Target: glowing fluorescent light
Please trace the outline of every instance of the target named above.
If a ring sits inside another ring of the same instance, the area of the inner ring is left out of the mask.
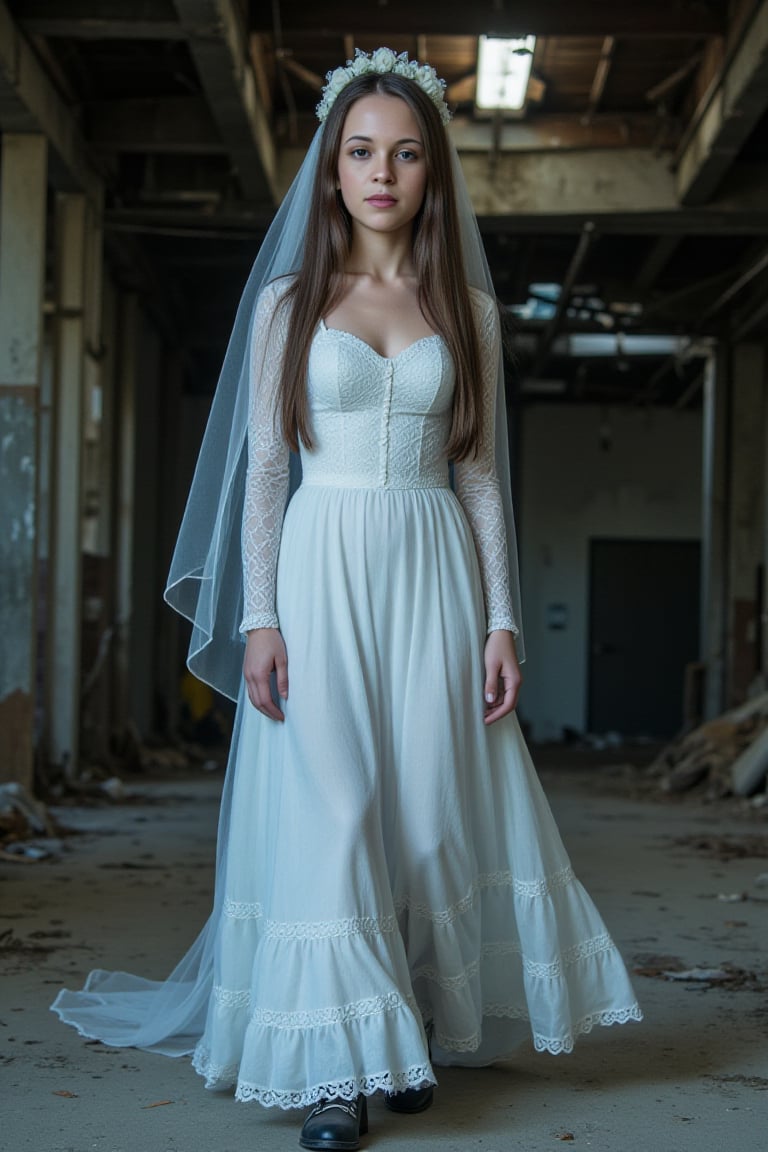
[[[476,100],[477,108],[484,110],[506,109],[511,111],[522,109],[525,103],[536,39],[533,35],[520,38],[496,38],[479,36]]]

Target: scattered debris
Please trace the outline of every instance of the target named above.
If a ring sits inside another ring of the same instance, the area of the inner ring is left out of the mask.
[[[49,821],[44,806],[33,799],[21,784],[13,782],[0,785],[0,818],[6,819],[9,814],[16,814],[22,817],[26,824],[33,832],[45,834],[50,831]]]
[[[0,849],[0,860],[16,862],[30,863],[49,858],[52,854],[48,849],[37,843],[18,841],[12,841]]]
[[[754,858],[759,859],[768,858],[768,835],[760,834],[751,834],[740,836],[721,836],[713,834],[693,834],[673,839],[676,845],[689,848],[701,853],[709,858],[724,862],[740,859]],[[768,873],[766,873],[766,880],[768,884]]]
[[[55,946],[32,943],[22,939],[15,934],[13,928],[0,932],[0,955],[7,953],[22,953],[28,955],[44,955],[52,951]]]
[[[659,779],[659,789],[669,794],[683,793],[703,785],[707,785],[707,794],[716,798],[734,794],[745,796],[758,791],[768,775],[768,692],[763,692],[755,698],[715,719],[705,723],[669,744],[648,768],[648,774]]]
[[[684,971],[668,971],[663,973],[664,977],[669,980],[712,983],[722,983],[730,978],[728,973],[725,969],[699,968],[694,968]]]
[[[682,960],[677,956],[649,954],[637,957],[634,972],[638,975],[653,978],[665,976],[670,971],[683,971],[685,966]]]
[[[564,1132],[556,1134],[555,1139],[562,1141],[575,1141],[575,1135],[571,1132]]]
[[[171,1105],[175,1102],[171,1100],[160,1100],[162,1101],[157,1101],[145,1106],[143,1106],[143,1110],[146,1110],[164,1106]]]
[[[675,982],[684,983],[703,988],[719,988],[731,991],[743,990],[750,991],[768,991],[768,972],[758,973],[737,966],[729,962],[724,962],[715,968],[702,966],[686,968],[678,957],[670,956],[647,956],[639,958],[638,965],[634,969],[635,975]]]
[[[717,898],[719,901],[727,903],[745,902],[748,898],[746,893],[720,893]]]
[[[67,1090],[55,1090],[51,1093],[57,1096],[67,1098],[78,1098],[78,1094]]]
[[[768,1090],[768,1079],[757,1076],[747,1076],[740,1074],[734,1074],[725,1076],[710,1075],[705,1078],[719,1084],[736,1084],[762,1091]]]
[[[768,774],[768,727],[756,737],[733,763],[731,769],[731,777],[734,794],[741,796],[749,796],[758,790]]]
[[[13,782],[0,785],[0,860],[16,863],[33,863],[58,856],[62,850],[62,837],[69,831],[61,827],[43,803],[36,800],[18,783]]]
[[[126,791],[124,782],[119,777],[113,776],[101,783],[101,789],[108,798],[114,801],[120,801],[125,799]]]

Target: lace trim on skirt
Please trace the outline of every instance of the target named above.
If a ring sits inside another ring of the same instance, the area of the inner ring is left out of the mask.
[[[587,1015],[575,1023],[571,1033],[564,1037],[550,1038],[534,1032],[533,1037],[535,1050],[555,1055],[570,1053],[573,1049],[577,1037],[589,1033],[596,1026],[609,1026],[633,1021],[640,1022],[644,1017],[637,1002],[625,1008],[603,1011]],[[461,1038],[444,1035],[435,1029],[434,1037],[437,1045],[446,1051],[457,1052],[474,1052],[479,1048],[481,1041],[480,1033]],[[526,1021],[530,1019],[528,1011],[523,1006],[498,1003],[488,1003],[483,1010],[483,1016]]]
[[[485,889],[504,887],[512,888],[516,895],[528,898],[541,898],[572,883],[575,879],[572,867],[568,866],[540,880],[526,881],[515,878],[509,870],[478,875],[464,896],[446,909],[435,911],[426,904],[404,895],[395,901],[396,912],[408,911],[438,924],[448,924],[471,908],[478,894]],[[358,935],[388,934],[397,930],[396,916],[389,915],[381,918],[369,917],[357,917],[333,921],[301,922],[266,920],[264,932],[267,937],[285,939],[320,939]],[[233,919],[263,919],[263,907],[260,903],[237,901],[228,898],[223,901],[223,915]]]

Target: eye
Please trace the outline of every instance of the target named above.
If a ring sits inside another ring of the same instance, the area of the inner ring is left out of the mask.
[[[362,158],[368,156],[368,149],[363,146],[357,146],[350,151],[350,156],[358,158]]]
[[[407,161],[411,161],[420,159],[418,153],[408,149],[402,149],[398,154],[401,158]]]

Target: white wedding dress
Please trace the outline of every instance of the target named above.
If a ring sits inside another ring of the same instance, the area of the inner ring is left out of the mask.
[[[173,1054],[194,1051],[194,1064],[210,1088],[236,1087],[237,1098],[286,1107],[435,1083],[433,1064],[483,1065],[510,1053],[528,1032],[539,1050],[565,1053],[591,1027],[642,1018],[623,963],[590,898],[575,878],[513,714],[488,727],[483,722],[485,630],[516,627],[510,607],[503,519],[491,448],[456,466],[454,492],[444,451],[451,420],[453,366],[440,336],[421,339],[393,358],[384,358],[354,335],[319,325],[310,354],[308,386],[315,449],[302,454],[303,482],[282,516],[288,489],[288,453],[272,415],[286,317],[272,321],[278,290],[270,285],[259,299],[254,327],[248,472],[243,527],[246,629],[280,625],[288,654],[289,692],[283,725],[261,716],[241,693],[224,801],[214,913],[198,943],[168,981],[157,985],[122,973],[93,973],[83,993],[61,992],[54,1010],[87,1035]],[[492,445],[499,321],[490,298],[473,292],[484,369],[484,445]]]

